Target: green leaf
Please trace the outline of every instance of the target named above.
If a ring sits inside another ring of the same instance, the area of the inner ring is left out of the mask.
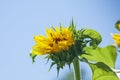
[[[85,39],[86,38],[90,38],[91,39],[90,42],[90,46],[93,46],[91,47],[96,48],[99,43],[100,45],[101,40],[102,42],[102,38],[100,34],[100,32],[99,34],[96,30],[90,29],[84,29],[82,33],[82,37]]]
[[[102,62],[109,66],[113,68],[115,67],[116,56],[117,56],[116,52],[116,48],[114,46],[110,45],[104,48],[101,48],[99,47],[95,49],[93,49],[90,47],[88,47],[84,48],[85,52],[86,53],[82,54],[82,58],[86,58],[88,61],[97,62]]]
[[[90,68],[91,66],[92,72],[92,80],[119,80],[115,73],[109,68],[110,67],[105,64],[101,62],[99,62],[95,64],[91,64],[89,63]]]

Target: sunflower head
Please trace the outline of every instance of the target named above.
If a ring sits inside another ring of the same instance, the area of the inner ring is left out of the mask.
[[[117,46],[120,47],[120,34],[116,34],[118,33],[114,34],[112,35],[114,36],[112,36]]]
[[[38,55],[43,55],[47,54],[47,57],[45,57],[49,60],[50,58],[52,61],[51,68],[55,63],[57,66],[57,67],[58,72],[60,68],[64,68],[62,67],[66,65],[65,64],[69,65],[69,67],[75,57],[79,57],[77,56],[79,55],[84,52],[82,52],[84,46],[85,46],[83,39],[80,38],[79,31],[76,31],[75,26],[76,25],[72,24],[68,27],[64,27],[60,26],[60,28],[56,27],[57,28],[51,27],[49,30],[47,27],[46,32],[46,36],[41,35],[39,36],[34,36],[34,39],[36,43],[35,47],[34,45],[32,51],[30,55],[32,58],[34,63],[34,58]]]
[[[74,39],[72,35],[72,33],[67,26],[66,28],[65,28],[61,26],[60,28],[56,27],[57,28],[51,27],[49,30],[47,27],[46,32],[46,36],[41,36],[43,35],[38,36],[34,36],[34,41],[35,39],[36,44],[37,45],[33,46],[33,51],[31,52],[37,55],[52,54],[58,54],[59,52],[68,50],[70,46],[74,44]]]

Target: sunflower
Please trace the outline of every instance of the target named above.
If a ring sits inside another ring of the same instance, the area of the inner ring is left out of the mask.
[[[120,47],[120,34],[116,34],[118,33],[114,34],[113,33],[113,38],[117,46]]]
[[[47,27],[46,32],[46,36],[41,35],[39,36],[34,36],[34,39],[36,43],[35,47],[34,45],[33,48],[32,53],[36,54],[37,55],[41,55],[54,53],[55,54],[61,52],[59,51],[67,50],[70,48],[68,47],[74,44],[74,39],[72,33],[68,27],[64,28],[64,27],[57,28],[59,27],[53,28],[52,26],[49,30]]]

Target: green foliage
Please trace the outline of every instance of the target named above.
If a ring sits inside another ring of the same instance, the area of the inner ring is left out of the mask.
[[[90,46],[93,46],[91,47],[96,48],[98,45],[102,40],[102,38],[100,34],[96,31],[92,29],[83,29],[81,36],[83,39],[89,38],[92,39],[87,42],[90,42]]]
[[[101,62],[97,62],[99,63],[93,64],[89,63],[90,66],[92,70],[92,80],[119,80],[115,73],[109,68],[110,67],[105,64]]]
[[[116,53],[116,48],[114,46],[110,45],[104,48],[101,48],[99,47],[95,49],[93,49],[90,47],[88,47],[84,48],[85,52],[86,53],[82,55],[82,57],[87,59],[88,61],[97,62],[102,62],[110,67],[114,68],[115,66],[115,62],[117,54]]]

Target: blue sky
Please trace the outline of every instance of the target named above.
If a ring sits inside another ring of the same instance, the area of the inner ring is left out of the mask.
[[[56,80],[60,80],[60,76],[64,76],[66,72],[70,72],[69,71],[68,67],[65,67],[62,71],[61,69],[60,74],[58,78],[57,79],[56,69],[54,66],[48,73],[48,71],[50,65],[50,61],[47,65],[45,60],[43,60],[43,56],[39,57],[37,57],[36,61],[33,65],[29,56],[29,54],[31,48],[35,43],[33,39],[33,35],[45,34],[45,28],[49,27],[53,25],[58,27],[61,22],[63,26],[68,26],[73,16],[74,20],[78,30],[79,29],[86,27],[94,29],[101,33],[103,40],[100,46],[105,46],[114,43],[111,37],[110,33],[114,33],[118,32],[114,27],[115,22],[120,19],[120,8],[119,10],[120,4],[120,0],[0,0],[0,80],[51,80],[55,79]],[[81,65],[82,67],[86,72],[88,77],[84,79],[89,80],[90,78],[89,68],[86,64],[82,63]],[[120,63],[116,63],[116,68],[120,68]],[[118,54],[118,57],[117,62],[119,62],[120,54]]]

